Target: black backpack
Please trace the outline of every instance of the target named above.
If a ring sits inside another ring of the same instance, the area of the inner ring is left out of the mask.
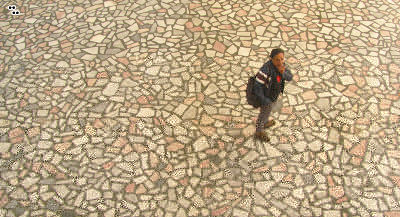
[[[256,76],[251,76],[248,81],[246,91],[246,97],[248,104],[254,106],[252,107],[256,108],[260,107],[260,103],[257,97],[254,93],[254,83],[256,82],[255,79]]]

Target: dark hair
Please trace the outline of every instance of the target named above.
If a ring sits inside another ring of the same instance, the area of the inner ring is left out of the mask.
[[[270,58],[272,58],[277,55],[281,53],[285,53],[284,52],[281,48],[276,48],[272,50],[270,56]]]

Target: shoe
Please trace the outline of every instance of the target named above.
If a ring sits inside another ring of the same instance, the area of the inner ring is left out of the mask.
[[[271,120],[267,122],[264,126],[264,128],[268,128],[274,126],[275,125],[275,121],[273,120]]]
[[[256,132],[255,136],[256,138],[257,139],[258,139],[265,142],[269,142],[270,140],[268,136],[267,136],[265,132]]]

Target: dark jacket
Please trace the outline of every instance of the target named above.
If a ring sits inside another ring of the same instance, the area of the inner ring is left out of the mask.
[[[262,106],[276,101],[280,93],[283,93],[284,85],[285,81],[291,81],[293,77],[290,70],[286,68],[283,74],[284,75],[280,74],[276,67],[273,65],[271,60],[263,65],[260,69],[259,73],[257,74],[257,78],[254,87],[254,92],[260,102]],[[280,82],[279,79],[280,76]]]

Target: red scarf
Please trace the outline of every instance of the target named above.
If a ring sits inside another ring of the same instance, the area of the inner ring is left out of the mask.
[[[281,80],[281,76],[279,75],[277,75],[277,81],[279,84]]]

